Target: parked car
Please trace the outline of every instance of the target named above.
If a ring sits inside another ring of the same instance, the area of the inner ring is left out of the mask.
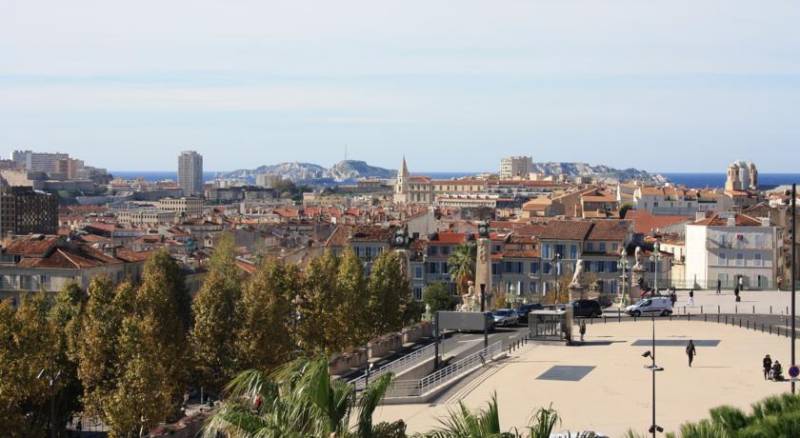
[[[512,309],[499,309],[494,311],[492,315],[494,320],[495,326],[512,326],[517,325],[519,321],[519,317],[517,313]]]
[[[572,302],[573,316],[578,317],[598,317],[602,315],[602,309],[599,302],[595,300],[582,299],[580,300],[576,300]]]
[[[626,313],[632,316],[653,315],[667,316],[673,313],[672,300],[668,297],[658,296],[644,299],[624,309]]]
[[[518,307],[516,311],[519,317],[519,321],[522,322],[527,323],[528,319],[528,315],[531,311],[536,310],[543,310],[544,307],[538,303],[533,304],[523,304]]]

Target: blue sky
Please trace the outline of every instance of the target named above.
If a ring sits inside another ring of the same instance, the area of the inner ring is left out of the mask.
[[[307,161],[329,165],[343,158],[346,144],[351,157],[394,168],[405,153],[412,171],[496,170],[503,155],[527,154],[537,161],[578,161],[659,171],[723,171],[730,160],[754,160],[763,172],[800,172],[796,158],[800,140],[800,25],[800,5],[791,1],[605,1],[601,0],[449,1],[172,1],[74,1],[0,0],[0,154],[19,148],[66,152],[112,170],[171,170],[181,149],[198,149],[210,170],[225,170],[286,161]]]

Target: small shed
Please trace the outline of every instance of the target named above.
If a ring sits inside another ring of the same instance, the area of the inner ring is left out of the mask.
[[[556,341],[566,340],[569,344],[571,340],[571,335],[573,322],[572,313],[568,305],[568,310],[539,310],[531,311],[528,316],[529,334],[529,339],[535,340]]]

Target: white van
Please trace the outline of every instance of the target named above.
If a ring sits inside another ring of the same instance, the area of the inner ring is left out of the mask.
[[[671,298],[667,297],[663,297],[655,296],[657,297],[647,298],[642,300],[626,308],[625,311],[628,315],[635,316],[656,315],[667,316],[673,313]]]

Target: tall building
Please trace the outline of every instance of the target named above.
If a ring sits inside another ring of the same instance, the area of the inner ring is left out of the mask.
[[[45,234],[56,234],[58,227],[58,202],[57,197],[51,194],[34,190],[32,187],[14,187],[3,184],[0,188],[0,236],[5,237],[10,234],[20,235],[36,233]]]
[[[50,173],[54,173],[58,171],[58,164],[59,160],[69,159],[69,155],[65,153],[41,153],[28,150],[22,151],[17,150],[12,153],[11,159],[16,162],[18,166],[29,171]]]
[[[725,190],[729,192],[747,191],[751,190],[753,191],[758,190],[758,172],[756,166],[751,162],[746,162],[740,160],[729,165],[727,172],[727,177],[725,186]]]
[[[194,151],[183,151],[178,158],[178,186],[182,189],[184,196],[203,196],[203,160],[201,155]]]
[[[501,159],[500,174],[500,179],[507,179],[520,178],[527,179],[533,168],[532,158],[529,156],[514,156]]]

